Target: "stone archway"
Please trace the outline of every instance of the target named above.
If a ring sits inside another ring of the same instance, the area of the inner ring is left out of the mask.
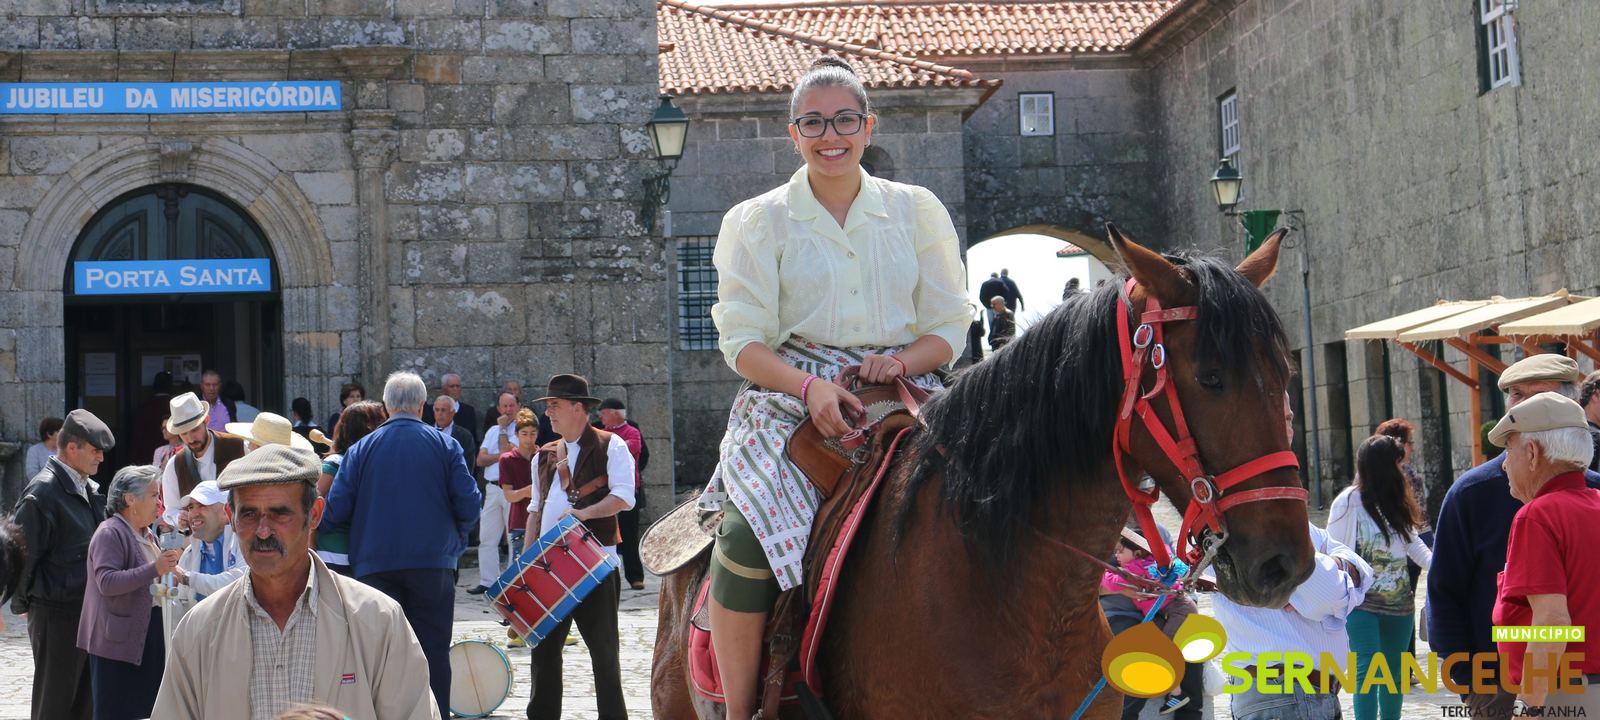
[[[279,261],[283,289],[325,287],[333,283],[331,255],[313,206],[291,179],[263,157],[239,145],[219,139],[209,139],[199,144],[134,140],[105,147],[80,161],[57,179],[35,207],[20,244],[19,269],[64,268],[74,239],[99,209],[125,193],[148,185],[178,181],[210,188],[245,209],[266,234]],[[26,292],[61,292],[63,279],[61,272],[23,272],[16,279],[16,289]]]
[[[283,354],[288,372],[279,404],[286,405],[288,397],[314,392],[345,371],[340,333],[335,331],[326,311],[338,299],[347,307],[355,291],[338,287],[330,245],[314,206],[290,177],[266,158],[236,143],[214,137],[191,141],[166,141],[138,138],[106,145],[56,176],[33,208],[19,243],[9,291],[0,294],[0,334],[9,329],[15,333],[15,388],[7,392],[0,382],[0,399],[20,406],[20,417],[35,419],[61,413],[65,386],[64,313],[63,291],[66,267],[76,239],[97,212],[125,193],[158,183],[183,182],[207,188],[241,207],[265,234],[276,258],[281,291]],[[22,435],[12,426],[7,435]]]
[[[1023,234],[1047,236],[1071,243],[1086,251],[1113,272],[1121,271],[1122,263],[1108,242],[1102,239],[1065,226],[1041,223],[1020,226],[990,235],[972,243],[974,245],[997,238]]]

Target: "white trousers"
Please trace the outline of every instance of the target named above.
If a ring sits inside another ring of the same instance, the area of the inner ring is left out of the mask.
[[[499,544],[506,535],[508,528],[510,506],[498,484],[488,482],[485,487],[484,501],[479,520],[479,542],[478,553],[480,580],[481,585],[488,586],[497,580],[502,570],[499,554]]]

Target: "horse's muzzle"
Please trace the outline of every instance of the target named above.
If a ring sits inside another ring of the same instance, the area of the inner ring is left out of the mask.
[[[1297,558],[1296,548],[1274,548],[1269,546],[1256,553],[1240,552],[1238,546],[1225,547],[1218,554],[1216,565],[1219,589],[1230,599],[1243,605],[1268,608],[1280,608],[1287,604],[1294,590],[1308,578],[1314,567],[1310,558]]]

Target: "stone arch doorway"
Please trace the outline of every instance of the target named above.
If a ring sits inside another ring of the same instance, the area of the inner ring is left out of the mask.
[[[107,422],[119,440],[101,474],[106,476],[122,465],[150,462],[151,453],[164,442],[159,426],[170,395],[191,389],[200,394],[202,370],[217,369],[224,382],[238,382],[248,405],[282,412],[272,400],[283,396],[282,310],[278,264],[265,233],[246,211],[221,194],[191,183],[158,183],[127,192],[104,205],[81,230],[69,254],[63,282],[66,407],[85,407]],[[243,421],[249,412],[235,406]]]
[[[1024,331],[1062,301],[1064,287],[1069,278],[1077,277],[1083,290],[1092,289],[1096,283],[1112,277],[1113,272],[1094,252],[1102,249],[1115,258],[1104,241],[1062,226],[1038,224],[1017,227],[969,243],[966,255],[969,296],[981,307],[986,307],[983,285],[992,275],[1007,271],[1022,294],[1021,306],[1013,308],[1019,329]]]

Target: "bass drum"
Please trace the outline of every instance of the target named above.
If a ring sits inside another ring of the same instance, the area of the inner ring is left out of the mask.
[[[462,640],[452,645],[448,653],[452,675],[449,713],[463,718],[483,718],[495,711],[511,694],[514,683],[514,668],[507,656],[499,646],[480,640]]]

